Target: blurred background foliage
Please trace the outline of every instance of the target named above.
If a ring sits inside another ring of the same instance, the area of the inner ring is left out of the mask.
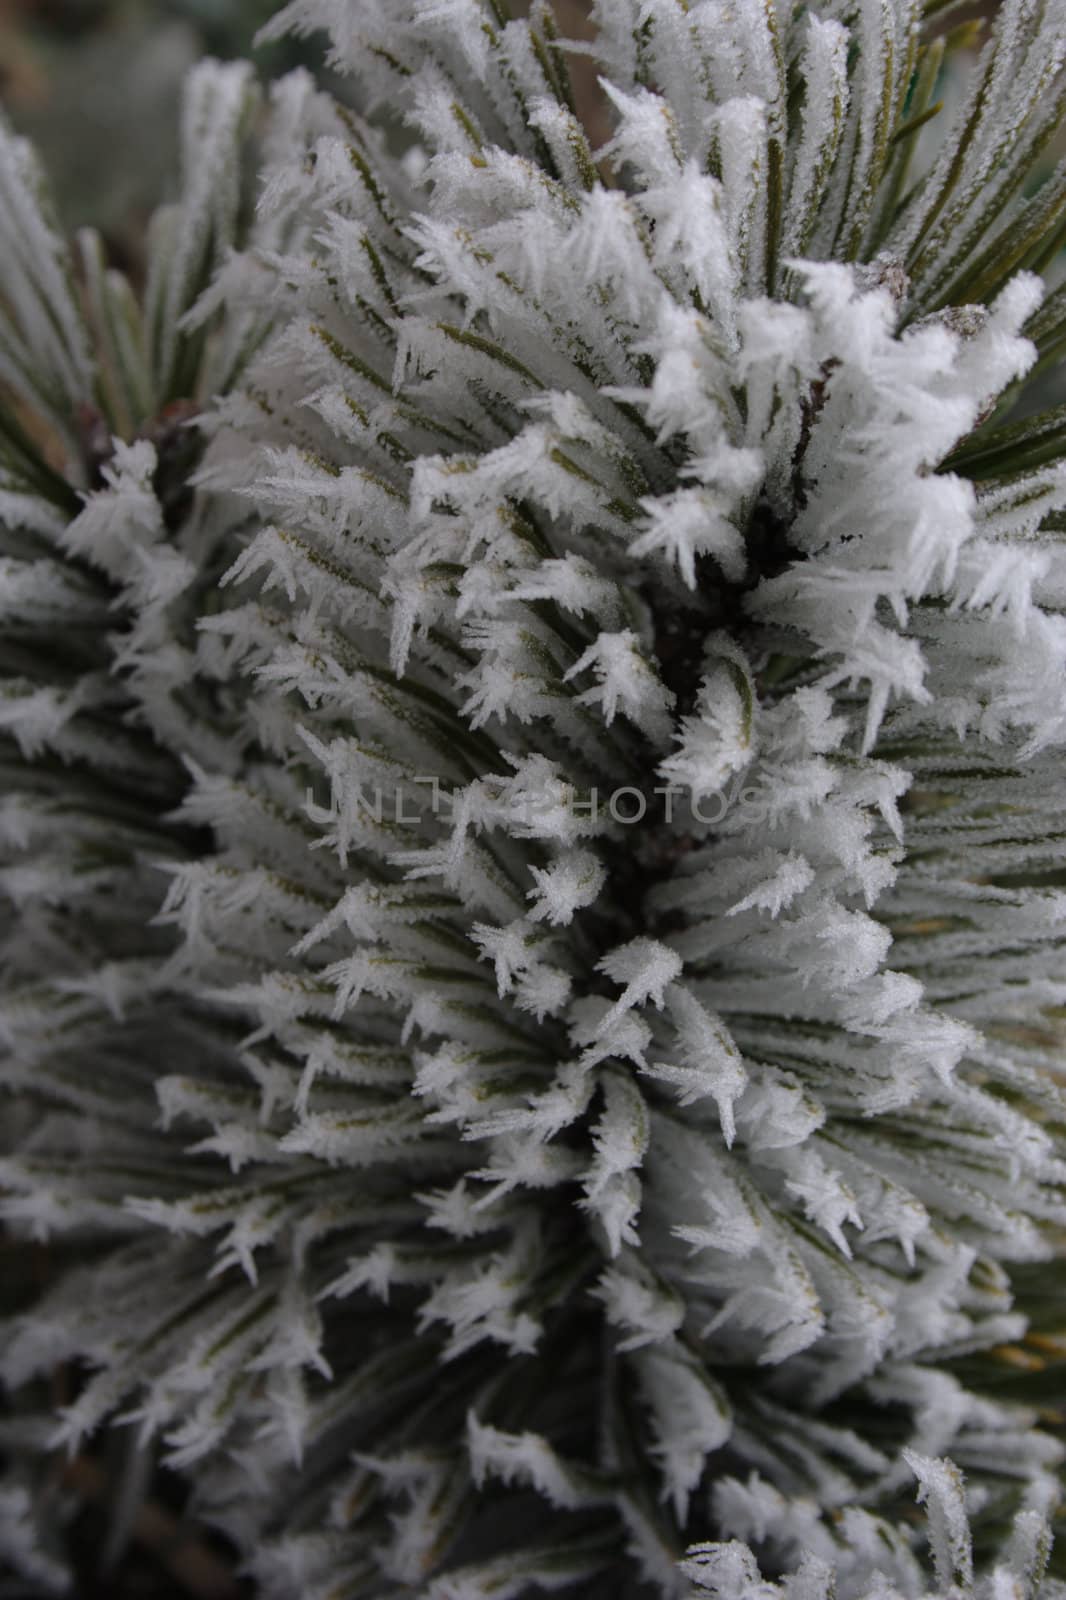
[[[321,52],[313,43],[288,42],[252,51],[255,32],[278,8],[276,0],[0,0],[0,102],[11,121],[34,141],[43,157],[63,223],[71,230],[88,224],[100,230],[114,264],[136,273],[147,216],[173,187],[177,153],[179,87],[192,64],[205,54],[225,58],[253,56],[264,79],[303,63],[324,76]]]

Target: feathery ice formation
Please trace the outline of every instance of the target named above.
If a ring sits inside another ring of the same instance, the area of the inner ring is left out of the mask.
[[[545,4],[510,20],[504,0],[296,0],[270,28],[325,29],[368,117],[401,108],[415,139],[406,153],[295,74],[259,102],[248,68],[202,64],[187,90],[181,198],[154,222],[143,302],[83,235],[72,265],[25,145],[3,135],[0,180],[6,272],[0,311],[2,889],[14,908],[1,1012],[9,1102],[0,1205],[13,1234],[49,1240],[47,1287],[5,1327],[1,1371],[20,1399],[0,1438],[13,1466],[0,1500],[7,1559],[58,1592],[65,1568],[32,1508],[46,1450],[82,1447],[105,1424],[195,1478],[195,1508],[231,1535],[267,1598],[501,1600],[542,1591],[787,1600],[1066,1594],[1044,1571],[1061,1448],[989,1353],[1024,1338],[1064,1221],[1060,1042],[1066,634],[1066,424],[1060,411],[1004,422],[1026,376],[1066,344],[1066,295],[1040,281],[1060,244],[1066,170],[1031,181],[1065,106],[1066,17],[1058,0],[1003,0],[992,36],[968,71],[944,0],[597,0],[593,44],[561,41]],[[566,66],[579,50],[596,58],[615,132],[594,150],[575,111]],[[42,1380],[61,1363],[81,1379],[57,1418]],[[913,1514],[915,1480],[928,1509],[931,1561]],[[933,115],[945,73],[955,105]]]

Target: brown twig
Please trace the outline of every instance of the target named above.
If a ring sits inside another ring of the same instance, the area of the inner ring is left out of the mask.
[[[146,1501],[137,1512],[132,1525],[132,1539],[149,1551],[194,1600],[236,1600],[242,1591],[233,1573],[222,1558],[210,1549],[196,1529],[153,1501]],[[106,1503],[111,1494],[111,1482],[104,1468],[97,1461],[85,1456],[77,1456],[64,1466],[61,1485],[85,1502],[93,1504]]]

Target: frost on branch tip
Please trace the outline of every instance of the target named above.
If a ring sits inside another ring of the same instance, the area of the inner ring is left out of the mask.
[[[247,66],[201,63],[187,85],[178,198],[152,221],[143,293],[110,268],[95,236],[64,241],[30,148],[0,130],[0,604],[4,614],[0,886],[11,910],[3,947],[0,1211],[15,1243],[40,1241],[46,1281],[0,1332],[0,1371],[18,1403],[2,1421],[1,1558],[47,1591],[67,1583],[59,1527],[35,1510],[54,1453],[102,1434],[191,1476],[194,1512],[226,1532],[265,1598],[486,1600],[565,1590],[597,1599],[710,1594],[725,1600],[1053,1600],[1060,1438],[1048,1408],[1061,1361],[1062,1095],[1062,755],[1066,729],[1066,427],[1035,389],[1066,348],[1066,296],[1053,286],[1066,174],[1048,166],[1065,96],[1066,18],[1057,0],[1004,0],[986,29],[937,0],[594,0],[587,39],[568,39],[549,4],[512,17],[505,0],[294,0],[263,32],[323,33],[352,111],[297,72],[262,91]],[[48,1386],[57,1367],[74,1375],[58,1415]]]

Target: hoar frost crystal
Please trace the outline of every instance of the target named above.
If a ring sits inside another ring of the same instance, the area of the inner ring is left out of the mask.
[[[1036,1283],[1052,1296],[1064,1208],[1061,1071],[1066,423],[1059,411],[1006,422],[1023,378],[1066,342],[1066,295],[1040,281],[1059,249],[1066,173],[1046,166],[1066,97],[1062,0],[1003,0],[980,54],[949,0],[596,0],[592,44],[561,40],[549,6],[512,19],[503,0],[295,0],[268,31],[324,29],[366,115],[401,110],[416,141],[407,152],[294,74],[258,98],[249,68],[203,63],[186,92],[181,198],[156,216],[141,299],[84,233],[67,254],[28,148],[7,132],[0,147],[0,538],[3,890],[13,910],[5,952],[3,1210],[13,1236],[50,1240],[45,1287],[3,1330],[4,1552],[42,1588],[63,1591],[66,1571],[38,1488],[49,1450],[82,1448],[100,1428],[192,1475],[195,1509],[231,1536],[267,1598],[497,1600],[540,1592],[790,1600],[1062,1595],[1044,1572],[1061,1448],[1035,1411],[1009,1399],[994,1351],[1024,1338]],[[595,58],[615,130],[596,150],[574,109],[567,64],[579,51]],[[58,1413],[43,1380],[62,1363],[80,1379]]]

